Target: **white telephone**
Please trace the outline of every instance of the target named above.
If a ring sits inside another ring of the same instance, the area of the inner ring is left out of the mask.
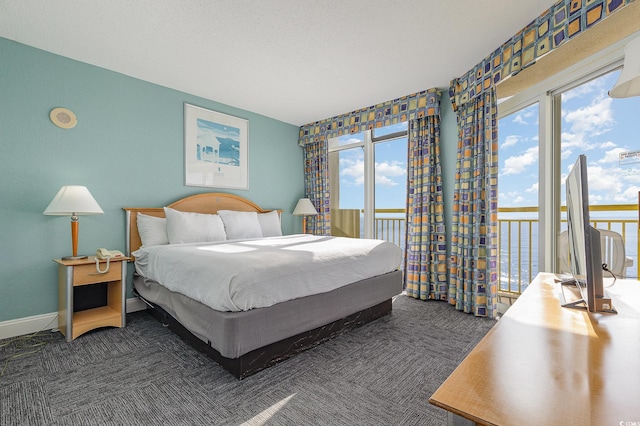
[[[100,259],[115,258],[124,256],[123,253],[117,250],[109,250],[105,248],[98,248],[96,252],[96,257]]]
[[[124,257],[123,253],[117,250],[109,250],[105,248],[99,248],[96,252],[96,260],[95,258],[96,266],[96,271],[101,274],[108,273],[109,269],[110,258],[115,258]],[[101,270],[99,265],[101,260],[106,260],[106,266],[104,270]]]

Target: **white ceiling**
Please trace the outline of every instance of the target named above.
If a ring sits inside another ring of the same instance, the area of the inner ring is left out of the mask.
[[[433,87],[446,88],[452,78],[462,75],[553,4],[553,0],[152,0],[0,0],[0,36],[18,42],[164,86],[297,125],[319,120]]]

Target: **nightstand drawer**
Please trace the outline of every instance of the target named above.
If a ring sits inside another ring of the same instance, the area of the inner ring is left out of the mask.
[[[95,263],[93,264],[79,265],[74,267],[73,284],[75,286],[98,283],[101,282],[116,281],[121,279],[121,264],[118,262],[112,262],[107,273],[101,274],[96,271]],[[99,268],[104,269],[106,268],[106,263],[101,263]]]

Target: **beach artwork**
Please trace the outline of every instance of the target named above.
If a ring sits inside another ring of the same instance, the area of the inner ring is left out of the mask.
[[[248,189],[248,124],[246,120],[209,110],[185,104],[185,185],[190,186],[201,186],[221,188]]]

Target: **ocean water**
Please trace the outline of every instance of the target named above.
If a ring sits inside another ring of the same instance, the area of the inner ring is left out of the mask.
[[[525,290],[528,283],[539,273],[538,250],[538,222],[531,222],[531,234],[529,230],[529,222],[504,222],[507,218],[501,217],[500,252],[500,289],[517,292]],[[612,221],[610,229],[623,235],[625,242],[625,257],[633,261],[633,266],[626,269],[626,278],[638,277],[638,226],[637,217],[629,214],[616,216],[592,215],[592,226],[596,220],[596,228],[608,229],[608,221]],[[561,224],[561,232],[566,230],[566,223],[564,220]],[[507,232],[511,226],[511,242]],[[517,220],[524,220],[522,217]]]
[[[500,216],[501,224],[499,255],[500,262],[499,289],[517,292],[524,291],[529,283],[539,273],[538,250],[538,223],[536,218],[520,216],[505,217]],[[611,224],[611,230],[624,234],[626,257],[633,261],[633,266],[627,269],[626,274],[627,278],[638,277],[638,227],[637,216],[630,214],[634,212],[622,212],[617,217],[592,215],[592,219],[598,221],[597,227],[607,229],[608,225],[605,221],[618,221]],[[387,222],[378,220],[377,224],[376,237],[390,241],[405,249],[405,242],[404,221],[400,229],[388,230]],[[404,219],[404,214],[385,214],[377,216],[377,219],[386,218]],[[561,231],[566,230],[566,221],[561,223]],[[509,227],[511,227],[511,242],[509,238]],[[364,239],[364,233],[362,229],[360,237]],[[365,218],[361,215],[361,224]],[[514,222],[504,222],[510,219]],[[620,220],[629,221],[624,223]]]

